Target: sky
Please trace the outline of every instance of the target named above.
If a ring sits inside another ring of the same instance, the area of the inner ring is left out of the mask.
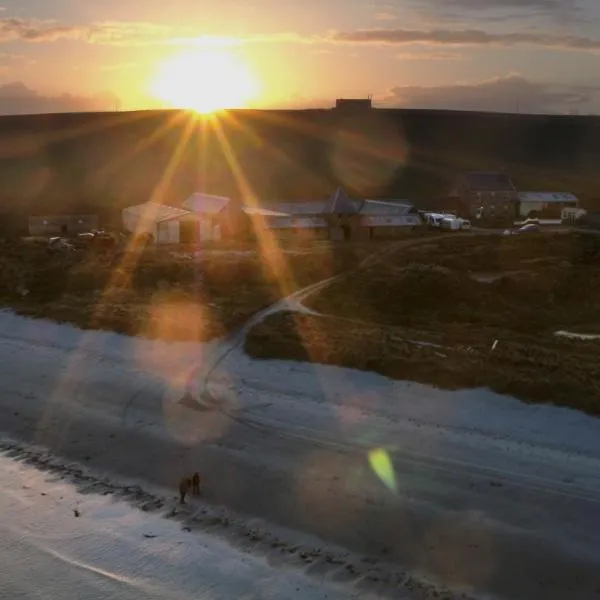
[[[338,97],[372,97],[376,107],[410,107],[571,114],[600,113],[600,3],[596,0],[302,0],[58,0],[0,0],[0,114],[150,108],[192,104],[201,96],[210,96],[211,101],[198,102],[201,108],[245,106],[267,108],[331,107]]]

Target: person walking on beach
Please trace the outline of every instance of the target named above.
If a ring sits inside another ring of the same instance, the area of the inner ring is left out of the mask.
[[[181,481],[179,485],[180,500],[180,504],[185,504],[185,497],[188,492],[192,486],[192,482],[190,478],[184,477]]]
[[[192,494],[196,496],[200,496],[200,478],[199,473],[195,472],[192,477],[191,481],[192,489]]]

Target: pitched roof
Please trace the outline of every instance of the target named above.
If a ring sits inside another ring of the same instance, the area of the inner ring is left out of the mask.
[[[365,200],[360,208],[360,214],[365,215],[378,215],[395,216],[408,214],[412,208],[412,204],[407,201],[398,202],[373,200]]]
[[[212,195],[198,192],[193,194],[183,202],[183,207],[193,212],[203,214],[216,214],[222,211],[229,203],[230,199],[227,197]]]
[[[342,188],[338,188],[326,203],[322,210],[322,214],[354,214],[358,213],[359,209],[348,197],[344,190]]]
[[[267,203],[263,206],[268,210],[291,215],[316,215],[321,213],[325,205],[325,201],[291,201],[287,202],[273,202]]]
[[[151,220],[155,222],[159,222],[183,216],[190,212],[187,210],[150,201],[142,204],[128,207],[124,210],[143,218],[147,220]]]
[[[471,190],[478,191],[490,191],[511,192],[515,192],[515,187],[509,176],[503,173],[488,172],[466,173],[464,179],[466,184]]]
[[[279,211],[267,208],[262,207],[248,206],[243,206],[243,212],[250,216],[255,216],[259,215],[265,217],[285,217],[290,216],[291,213]]]

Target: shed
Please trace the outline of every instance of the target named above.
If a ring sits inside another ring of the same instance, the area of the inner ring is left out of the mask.
[[[29,216],[29,234],[32,236],[42,236],[65,235],[83,233],[99,228],[99,219],[97,214],[85,214],[83,215],[63,215]]]

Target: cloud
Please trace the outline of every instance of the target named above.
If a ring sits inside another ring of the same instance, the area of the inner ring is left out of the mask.
[[[556,48],[593,51],[600,50],[600,40],[589,37],[557,33],[527,32],[492,33],[476,29],[451,30],[447,29],[415,30],[409,29],[368,29],[346,32],[336,32],[331,36],[334,41],[346,43],[359,43],[383,45],[397,45],[420,44],[455,46],[502,46],[507,47],[521,45],[529,45],[550,48]]]
[[[392,20],[396,20],[399,18],[398,15],[394,14],[390,12],[383,11],[377,12],[376,12],[373,19],[380,21]]]
[[[305,36],[292,32],[286,32],[264,35],[259,34],[243,37],[227,37],[204,34],[197,26],[182,26],[174,27],[167,25],[148,22],[124,21],[110,21],[98,22],[86,25],[71,25],[52,20],[13,18],[0,19],[0,43],[15,41],[34,43],[42,43],[68,40],[100,45],[127,46],[167,45],[174,46],[232,46],[247,43],[304,43],[325,42],[329,40],[315,36]]]
[[[427,52],[417,53],[408,52],[397,54],[395,58],[406,61],[427,61],[434,60],[432,61],[455,60],[465,60],[468,58],[465,54],[445,52],[425,51]]]
[[[0,85],[0,114],[24,114],[101,111],[113,110],[118,100],[111,94],[101,94],[94,96],[80,96],[69,94],[53,95],[44,95],[28,87],[23,82],[13,82]]]
[[[422,14],[437,17],[446,20],[474,19],[483,17],[497,21],[528,18],[544,18],[566,22],[580,20],[585,17],[588,12],[580,0],[410,0],[409,4]]]
[[[0,41],[4,42],[16,40],[35,42],[55,41],[59,39],[76,39],[83,34],[85,28],[61,25],[54,21],[46,21],[34,19],[10,18],[0,19]]]
[[[180,34],[186,30],[178,27],[176,31],[171,27],[165,25],[145,22],[103,22],[86,25],[70,25],[51,20],[12,18],[0,19],[0,42],[8,42],[16,40],[33,43],[52,42],[62,40],[76,40],[94,44],[117,45],[135,45],[167,42],[176,32]]]
[[[566,113],[574,110],[595,111],[600,107],[600,86],[569,86],[562,84],[530,80],[518,74],[510,74],[505,76],[487,80],[476,83],[425,87],[417,86],[398,86],[391,89],[389,93],[378,102],[379,105],[431,109],[445,109],[506,112],[513,112],[517,110],[530,113]]]

